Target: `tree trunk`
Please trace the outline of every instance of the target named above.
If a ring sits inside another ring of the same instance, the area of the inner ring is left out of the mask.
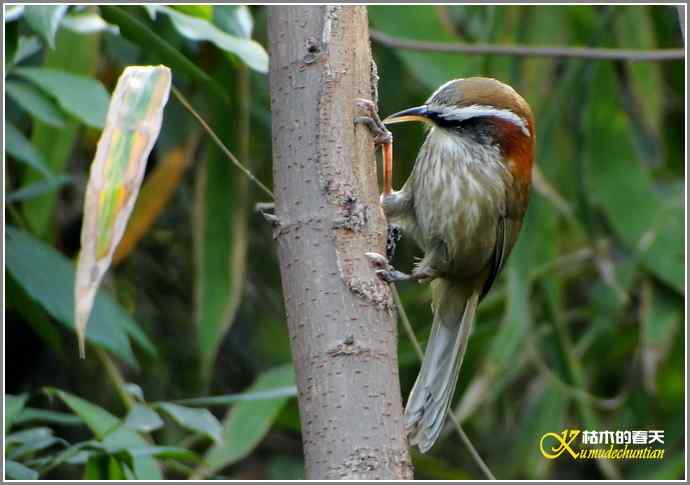
[[[385,220],[378,202],[377,176],[372,138],[365,126],[354,126],[355,98],[374,98],[372,64],[365,7],[357,6],[269,6],[270,68],[274,170],[274,189],[278,222],[275,228],[292,353],[296,371],[307,479],[411,479],[412,471],[403,425],[397,358],[397,336],[393,303],[389,287],[377,278],[364,253],[371,251],[385,254]]]

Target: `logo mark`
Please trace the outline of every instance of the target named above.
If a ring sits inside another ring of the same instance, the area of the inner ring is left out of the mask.
[[[553,432],[545,433],[540,440],[540,450],[543,456],[548,459],[557,459],[563,452],[567,451],[574,459],[578,459],[578,453],[571,448],[571,444],[580,433],[580,430],[570,430],[566,429],[559,434]],[[555,439],[557,446],[552,446],[548,451],[545,447],[545,440],[548,438]]]

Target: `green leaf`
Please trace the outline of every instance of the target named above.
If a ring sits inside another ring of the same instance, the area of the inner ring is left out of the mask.
[[[268,432],[270,428],[287,401],[289,397],[281,397],[272,400],[250,401],[240,402],[229,411],[223,423],[223,443],[214,445],[206,454],[206,461],[208,465],[207,473],[211,473],[227,466],[247,456],[261,441]],[[253,393],[293,385],[295,381],[294,370],[291,364],[269,370],[261,375],[247,391]]]
[[[215,5],[213,8],[213,23],[226,33],[244,38],[251,38],[253,27],[253,20],[248,6],[244,5]]]
[[[5,9],[4,21],[7,23],[17,20],[23,16],[25,7],[24,5],[8,5],[4,7]]]
[[[9,23],[6,21],[4,25],[5,29],[4,32],[5,36],[4,37],[5,45],[4,49],[5,63],[5,77],[12,66],[14,58],[16,54],[19,43],[20,36],[19,31],[19,23]]]
[[[110,96],[104,86],[96,79],[67,72],[62,70],[40,67],[23,67],[14,69],[13,73],[31,81],[56,99],[57,103],[67,112],[91,127],[98,128],[103,128],[110,100]]]
[[[48,98],[40,91],[27,84],[8,80],[5,85],[7,94],[20,106],[35,117],[48,124],[58,127],[64,126],[65,122],[64,117],[53,101]]]
[[[107,480],[126,480],[126,477],[124,469],[124,465],[114,456],[110,456],[108,460],[108,467]]]
[[[222,104],[228,103],[229,99],[223,87],[192,61],[180,53],[178,49],[152,31],[148,26],[121,7],[102,5],[100,9],[104,19],[118,26],[123,37],[140,46],[145,46],[149,54],[154,58],[170,67],[177,74],[185,73],[191,79],[203,84],[212,95]]]
[[[66,441],[60,438],[53,436],[46,436],[41,438],[25,442],[21,445],[11,450],[8,455],[12,459],[17,460],[24,459],[29,456],[53,446],[56,444],[69,445]]]
[[[151,445],[138,433],[123,426],[119,426],[111,434],[110,432],[102,442],[111,448],[120,448],[126,450],[147,447]],[[156,460],[148,456],[143,456],[139,457],[133,457],[133,470],[138,480],[159,480],[163,477],[160,468]]]
[[[165,413],[181,426],[189,430],[206,436],[218,444],[222,441],[222,427],[214,415],[206,409],[195,409],[168,402],[160,402],[155,404],[156,408]]]
[[[28,394],[25,393],[20,395],[13,395],[9,394],[5,395],[5,435],[9,432],[12,426],[24,409],[26,402],[28,399]]]
[[[48,348],[55,352],[56,356],[64,357],[62,340],[63,338],[61,326],[55,324],[50,316],[39,303],[35,302],[22,288],[9,273],[6,279],[7,284],[6,289],[7,300],[29,326],[46,344]]]
[[[294,397],[298,394],[296,386],[283,386],[278,388],[264,390],[255,392],[249,392],[216,396],[186,399],[175,401],[179,404],[194,406],[203,406],[224,405],[233,404],[237,402],[248,401],[269,400],[286,397]]]
[[[544,433],[562,430],[564,417],[571,399],[567,395],[554,381],[545,384],[539,396],[534,398],[528,410],[521,419],[519,431],[515,433],[515,441],[512,448],[515,452],[511,454],[515,465],[526,471],[529,479],[545,479],[548,469],[552,462],[544,459],[539,450],[535,445]]]
[[[146,447],[150,444],[136,432],[121,425],[121,420],[102,408],[69,393],[58,389],[51,388],[46,390],[49,394],[54,394],[64,401],[76,414],[80,416],[98,439],[102,440],[103,444],[111,449],[116,448],[131,448]],[[156,461],[148,457],[134,458],[134,471],[138,479],[156,480],[163,477]]]
[[[191,5],[177,4],[179,5],[173,5],[172,8],[184,14],[203,19],[208,20],[213,19],[215,6],[211,5],[189,4]]]
[[[92,454],[90,450],[95,449],[99,451],[105,451],[103,445],[97,441],[89,440],[91,441],[82,442],[72,445],[66,448],[58,453],[48,457],[48,461],[43,464],[41,469],[41,473],[44,474],[56,467],[64,463],[77,464],[84,464],[88,461],[88,457]],[[80,423],[84,423],[78,418]]]
[[[159,12],[168,16],[179,33],[190,40],[211,42],[224,51],[238,56],[249,67],[259,72],[264,73],[268,72],[268,55],[262,46],[255,41],[249,39],[232,36],[227,34],[208,21],[181,13],[169,7],[149,5],[145,7],[153,19]]]
[[[676,299],[657,288],[650,294],[649,309],[642,315],[643,321],[643,340],[645,345],[656,348],[665,347],[671,344],[681,318],[682,318],[682,307]]]
[[[508,303],[504,321],[492,343],[489,355],[486,360],[487,365],[493,369],[494,374],[501,371],[512,362],[516,352],[520,349],[529,330],[530,323],[529,310],[528,287],[524,283],[526,278],[522,277],[516,266],[509,263],[506,269],[508,284]]]
[[[20,413],[16,418],[15,422],[18,424],[22,423],[38,422],[66,426],[76,426],[84,424],[80,417],[71,414],[48,410],[26,407]]]
[[[62,176],[52,177],[41,181],[35,182],[11,192],[6,195],[5,203],[14,203],[31,199],[53,191],[57,191],[67,184],[71,183],[73,179],[69,176],[61,175]]]
[[[90,455],[85,467],[82,479],[85,480],[107,480],[107,467],[109,459],[108,455]]]
[[[136,431],[149,432],[160,428],[164,425],[163,421],[155,411],[148,406],[141,404],[135,404],[127,415],[125,419],[124,425]]]
[[[29,443],[33,441],[44,439],[53,435],[52,429],[45,427],[36,427],[13,433],[7,436],[6,441],[6,445],[11,445]]]
[[[246,177],[239,177],[235,168],[228,164],[226,155],[215,145],[210,145],[199,168],[195,193],[195,208],[193,219],[195,228],[193,232],[196,294],[195,304],[196,308],[195,314],[201,359],[201,373],[204,384],[209,381],[221,343],[234,322],[236,313],[241,301],[246,269],[248,240],[247,215],[248,183]],[[222,105],[213,105],[211,109],[210,119],[212,125],[219,127],[218,135],[224,140],[231,140],[237,129],[236,124],[225,124],[226,111]],[[239,158],[245,158],[238,151]]]
[[[640,106],[651,128],[660,126],[663,113],[664,97],[667,91],[658,87],[664,85],[662,70],[662,63],[633,63],[628,64],[632,76],[630,82],[639,99],[645,101]],[[659,47],[656,41],[649,9],[638,6],[634,8],[621,9],[615,25],[619,45],[634,48],[655,49]]]
[[[51,49],[55,47],[55,35],[60,24],[61,20],[67,11],[69,5],[55,5],[51,6],[35,5],[26,5],[24,11],[24,18],[34,31],[40,34],[47,42]]]
[[[12,155],[16,159],[25,163],[40,173],[45,177],[49,177],[52,175],[47,167],[43,157],[37,152],[33,146],[15,126],[11,122],[6,121],[5,126],[6,144],[5,148],[8,154]]]
[[[172,446],[129,446],[109,445],[93,441],[80,443],[65,450],[72,456],[81,450],[87,449],[95,451],[90,455],[95,456],[109,455],[119,459],[124,463],[128,464],[132,463],[136,465],[136,460],[143,458],[150,458],[169,459],[183,461],[198,462],[202,459],[194,452],[183,448]],[[68,461],[64,457],[60,457],[60,462]],[[54,462],[50,466],[56,466]]]
[[[14,480],[37,480],[39,476],[38,472],[26,466],[12,460],[5,460],[5,473],[7,478]]]
[[[9,273],[32,299],[38,302],[55,318],[67,328],[73,330],[73,297],[75,272],[73,263],[49,246],[24,232],[8,225],[6,229],[6,254]],[[131,365],[136,367],[136,360],[131,349],[128,335],[140,344],[144,350],[156,352],[153,345],[142,333],[137,333],[132,330],[136,325],[122,308],[103,292],[99,292],[92,315],[92,321],[87,338],[92,342],[113,352]]]
[[[18,40],[18,44],[13,56],[8,58],[8,72],[15,65],[20,63],[27,58],[36,54],[44,47],[38,38],[34,36],[20,36]]]
[[[635,153],[629,121],[616,102],[616,86],[610,65],[601,65],[595,80],[601,91],[600,101],[593,103],[588,121],[588,144],[591,168],[589,178],[595,203],[601,208],[614,231],[632,253],[637,255],[645,266],[667,284],[680,293],[684,293],[684,238],[676,236],[682,233],[684,213],[667,209],[646,166]]]
[[[677,330],[683,317],[683,304],[671,293],[662,291],[648,283],[643,285],[641,295],[641,334],[642,374],[645,386],[651,392],[656,391],[657,370],[659,365],[666,357],[676,339]]]
[[[89,76],[94,75],[101,58],[100,49],[100,35],[87,35],[77,34],[66,29],[59,29],[56,39],[56,49],[45,51],[43,66]],[[72,117],[68,117],[66,125],[59,129],[37,120],[33,125],[31,140],[33,145],[43,156],[52,172],[56,174],[63,174],[66,163],[69,158],[81,127],[81,123]],[[53,214],[56,198],[55,193],[49,193],[22,203],[22,209],[29,226],[36,235],[50,240],[57,231],[53,231]],[[42,178],[30,170],[22,179],[23,186]],[[35,43],[40,49],[40,42]]]
[[[202,459],[195,452],[183,448],[171,446],[150,446],[144,447],[129,449],[126,451],[135,459],[139,457],[145,457],[149,456],[161,459],[170,459],[184,461],[198,462]]]
[[[61,26],[81,34],[89,34],[101,32],[109,32],[116,35],[119,34],[118,28],[105,22],[99,15],[93,12],[87,12],[85,13],[73,14],[65,16],[62,20]]]
[[[45,388],[44,391],[50,396],[56,396],[62,400],[73,412],[81,418],[99,440],[102,440],[107,434],[115,429],[120,424],[120,420],[104,409],[72,394],[55,388]]]
[[[127,393],[139,401],[144,402],[145,400],[143,391],[140,386],[134,383],[126,383],[124,387]]]
[[[120,458],[128,459],[129,455],[125,453],[121,453],[117,455],[99,453],[90,455],[86,464],[83,477],[84,480],[127,480],[126,470],[127,464],[123,463]]]

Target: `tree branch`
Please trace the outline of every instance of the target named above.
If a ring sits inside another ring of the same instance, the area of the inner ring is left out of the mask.
[[[379,203],[373,140],[366,127],[354,125],[356,98],[375,99],[366,10],[364,6],[271,6],[268,10],[271,67],[270,74],[274,166],[275,230],[291,348],[295,364],[307,479],[412,479],[412,470],[403,423],[397,356],[397,339],[393,301],[388,286],[377,278],[364,253],[385,251],[385,222]]]
[[[416,51],[425,51],[455,53],[459,53],[471,55],[505,55],[521,57],[540,57],[599,60],[620,60],[640,62],[645,61],[668,61],[684,59],[684,49],[639,50],[577,47],[553,47],[511,46],[476,43],[477,44],[445,43],[412,40],[394,37],[379,31],[371,30],[370,35],[371,39],[384,46]]]

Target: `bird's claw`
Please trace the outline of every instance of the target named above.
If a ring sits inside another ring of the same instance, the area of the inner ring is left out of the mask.
[[[279,218],[274,214],[269,213],[268,211],[275,211],[275,204],[272,202],[260,202],[255,205],[255,211],[263,217],[265,221],[269,223],[274,226],[279,226],[280,222]]]
[[[374,268],[376,268],[375,273],[379,278],[388,283],[392,283],[409,280],[411,276],[395,269],[390,265],[387,258],[378,253],[369,252],[365,254]]]
[[[370,130],[374,137],[374,141],[377,145],[386,144],[391,144],[393,141],[392,133],[387,129],[379,117],[376,105],[371,100],[363,99],[358,99],[354,102],[358,108],[366,113],[366,116],[359,116],[354,119],[354,124],[365,124]]]
[[[390,270],[376,270],[376,275],[381,279],[386,282],[390,283],[394,283],[402,281],[406,281],[410,279],[410,275],[397,270],[392,269]]]
[[[379,253],[373,252],[368,252],[364,254],[368,258],[371,265],[379,270],[386,269],[386,270],[391,268],[387,258]]]

